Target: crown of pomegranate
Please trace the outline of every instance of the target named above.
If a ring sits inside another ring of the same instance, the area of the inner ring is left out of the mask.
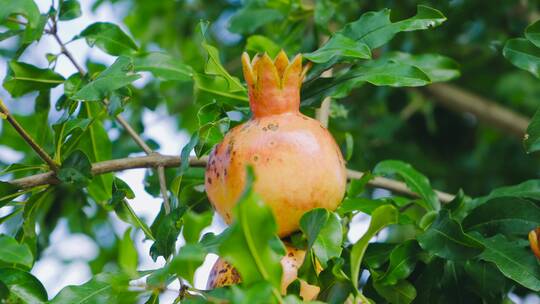
[[[263,55],[256,55],[251,62],[248,53],[243,53],[242,58],[243,72],[248,88],[251,109],[255,116],[263,116],[298,111],[300,100],[300,88],[308,67],[302,68],[302,58],[300,54],[296,55],[291,63],[283,49],[273,61],[265,52]]]

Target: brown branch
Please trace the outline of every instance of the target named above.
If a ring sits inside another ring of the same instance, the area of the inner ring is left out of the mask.
[[[160,166],[165,167],[176,167],[180,165],[180,157],[155,154],[147,156],[135,157],[131,157],[94,163],[92,166],[92,171],[93,176],[130,169],[145,168],[156,168]],[[47,172],[9,181],[12,184],[21,188],[29,188],[43,185],[59,183],[53,172]],[[190,158],[190,165],[196,167],[202,167],[206,166],[207,159],[203,158],[199,159],[195,158]]]
[[[15,118],[10,112],[1,99],[0,100],[0,112],[5,115],[5,117],[8,122],[26,142],[39,156],[49,167],[49,168],[55,172],[58,172],[59,168],[57,164],[38,143],[36,143],[33,139],[26,131],[18,122]]]
[[[93,176],[107,173],[139,168],[174,167],[178,167],[181,162],[180,157],[155,154],[147,156],[125,158],[100,162],[92,164],[92,172]],[[49,184],[56,184],[59,182],[55,177],[53,172],[48,172],[18,179],[8,182],[21,188],[29,188]],[[373,187],[388,189],[393,192],[412,197],[419,197],[416,193],[410,191],[404,183],[397,181],[381,177],[376,177],[368,183]],[[207,157],[198,159],[193,156],[190,160],[190,165],[194,167],[205,167],[207,162]],[[449,202],[453,199],[453,195],[444,192],[436,191],[438,197],[441,202],[445,203]],[[347,175],[349,179],[358,179],[362,177],[364,173],[359,171],[352,170],[348,170]]]
[[[502,106],[493,101],[487,99],[449,84],[434,84],[424,88],[434,97],[434,101],[452,110],[460,112],[468,112],[476,116],[479,120],[499,129],[521,138],[523,138],[530,120],[526,117]]]

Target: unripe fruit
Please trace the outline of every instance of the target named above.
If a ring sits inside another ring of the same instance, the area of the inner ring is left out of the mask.
[[[207,283],[207,289],[212,289],[237,284],[241,282],[241,277],[235,268],[224,260],[220,258],[216,262],[212,268]],[[281,288],[282,294],[286,294],[287,288],[297,277],[298,268],[302,265],[305,255],[305,251],[288,246],[286,246],[286,253],[281,262],[283,269]],[[305,301],[314,300],[317,296],[320,290],[318,286],[311,285],[302,280],[301,281],[300,295]],[[319,272],[322,269],[318,269]]]
[[[232,129],[210,154],[206,172],[205,186],[210,202],[229,225],[232,221],[232,210],[244,189],[246,176],[246,166],[251,165],[254,169],[256,180],[253,188],[272,209],[278,225],[278,235],[282,237],[298,230],[300,217],[306,212],[319,207],[334,210],[342,200],[346,185],[346,172],[341,152],[331,135],[319,122],[304,115],[299,112],[300,96],[300,87],[306,71],[302,69],[301,57],[299,54],[290,64],[285,53],[281,52],[273,62],[266,54],[256,58],[250,63],[247,53],[242,56],[244,74],[248,87],[251,109],[254,115],[249,121]]]

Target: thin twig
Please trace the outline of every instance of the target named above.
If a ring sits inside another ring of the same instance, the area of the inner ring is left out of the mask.
[[[171,210],[170,211],[170,206],[167,191],[166,184],[167,186],[166,180],[165,171],[163,166],[158,166],[157,169],[158,179],[159,181],[160,191],[163,197],[164,202],[166,202],[164,205],[166,215],[167,214],[169,214]]]
[[[155,153],[149,156],[133,157],[100,162],[92,164],[92,175],[97,175],[131,169],[140,168],[175,167],[179,166],[181,162],[180,156],[168,156]],[[10,183],[21,188],[28,188],[48,184],[55,184],[59,182],[55,177],[53,172],[49,172],[30,176],[10,181]],[[412,197],[419,197],[417,194],[408,189],[405,183],[381,177],[376,177],[368,183],[371,187],[383,188],[393,192]],[[205,167],[207,163],[207,157],[199,158],[192,157],[189,164],[194,167]],[[436,191],[437,196],[441,202],[446,203],[450,202],[454,196],[444,192]],[[362,172],[348,169],[347,173],[348,179],[358,179],[362,177],[364,173]]]
[[[53,172],[58,172],[59,168],[58,164],[54,161],[40,145],[33,140],[33,139],[26,131],[18,122],[15,118],[10,112],[1,99],[0,100],[0,112],[5,115],[5,117],[8,122],[27,143],[39,156],[49,167]]]
[[[117,122],[125,129],[125,130],[141,149],[148,155],[152,154],[154,152],[153,151],[138,134],[131,126],[122,116],[118,115],[116,117]]]
[[[81,76],[85,75],[85,73],[83,69],[76,61],[72,54],[67,49],[61,40],[57,32],[55,31],[51,33],[52,35],[58,43],[60,47],[61,51],[61,53],[65,55],[72,63],[81,75]]]

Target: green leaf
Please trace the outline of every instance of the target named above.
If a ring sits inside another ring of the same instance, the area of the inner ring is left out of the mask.
[[[207,253],[201,245],[197,243],[194,244],[187,244],[181,247],[179,252],[173,259],[170,265],[169,269],[176,274],[176,275],[185,279],[193,286],[194,275],[196,270],[201,266],[205,259]]]
[[[464,268],[468,277],[470,278],[473,283],[472,288],[480,295],[485,298],[490,295],[489,299],[496,300],[501,293],[505,292],[508,281],[500,271],[496,268],[495,264],[481,261],[470,260],[465,263]]]
[[[530,122],[527,128],[526,133],[524,137],[524,144],[526,152],[529,153],[536,152],[540,150],[540,107],[535,113]]]
[[[1,181],[0,182],[0,207],[2,207],[13,198],[15,197],[14,195],[19,189],[19,188],[7,182]]]
[[[59,14],[59,20],[64,21],[71,20],[77,18],[82,15],[81,14],[81,8],[79,3],[78,0],[64,0],[59,2],[62,4],[60,5]]]
[[[226,78],[217,76],[210,76],[199,73],[194,73],[194,84],[197,101],[203,103],[215,100],[221,104],[234,105],[242,104],[246,106],[246,102],[249,101],[245,90],[239,91],[232,91],[229,83]]]
[[[42,303],[46,303],[48,299],[47,293],[41,282],[28,272],[12,268],[0,268],[0,281],[7,286],[11,294],[15,295],[16,298],[20,299],[22,303],[35,304]]]
[[[192,80],[193,72],[191,67],[185,64],[181,63],[179,59],[174,58],[166,53],[158,52],[152,52],[140,55],[133,58],[134,69],[136,72],[143,71],[151,72],[156,77],[161,80],[168,81],[188,81]]]
[[[20,244],[13,238],[7,235],[0,234],[0,262],[7,264],[13,264],[21,265],[28,269],[32,268],[33,262],[33,256],[31,251],[27,244]]]
[[[395,304],[406,304],[410,303],[415,299],[417,294],[416,290],[412,284],[405,280],[400,280],[397,284],[393,285],[384,285],[377,282],[373,282],[373,286],[378,293],[390,303]]]
[[[423,249],[440,257],[451,260],[463,260],[470,259],[478,255],[482,252],[483,246],[473,238],[464,232],[459,222],[451,218],[448,210],[443,209],[439,211],[439,215],[433,224],[422,234],[417,237],[420,245]]]
[[[34,91],[43,91],[55,87],[64,82],[64,78],[60,75],[49,69],[41,69],[29,64],[21,62],[11,61],[9,64],[8,74],[5,79],[3,85],[6,90],[10,93],[12,97],[19,97]]]
[[[136,302],[132,295],[127,291],[129,280],[128,278],[118,275],[102,273],[93,277],[92,279],[81,285],[75,286],[68,286],[62,289],[50,302],[52,304],[76,304],[99,303],[125,303]]]
[[[247,51],[251,51],[257,53],[262,53],[266,52],[270,57],[274,58],[280,52],[281,48],[278,44],[269,38],[265,36],[259,35],[253,35],[248,37],[246,43],[246,47],[245,47]]]
[[[188,169],[190,165],[189,161],[191,152],[199,142],[199,132],[195,132],[191,137],[188,143],[182,148],[180,157],[181,161],[179,173],[181,175],[185,173]]]
[[[479,237],[474,237],[485,246],[485,250],[479,257],[480,259],[494,263],[501,272],[507,277],[517,282],[525,287],[535,291],[540,291],[540,265],[528,247],[523,245],[523,242],[515,241],[510,241],[501,235],[497,235],[486,239]]]
[[[89,126],[92,122],[92,119],[66,118],[55,124],[52,127],[54,131],[55,158],[56,161],[60,161],[61,157],[62,149],[65,139],[70,137],[73,133],[80,132],[84,132]]]
[[[83,151],[79,150],[75,150],[65,159],[61,166],[57,176],[59,180],[65,183],[72,184],[82,187],[86,186],[92,178],[92,173],[91,171],[92,165],[87,155]]]
[[[119,89],[128,85],[140,78],[140,75],[134,74],[133,70],[134,68],[132,60],[129,57],[121,56],[109,67],[98,75],[94,80],[84,86],[73,95],[73,99],[89,101],[95,101],[102,100],[115,90]]]
[[[373,174],[370,173],[372,172],[364,172],[364,174],[358,179],[351,179],[347,188],[347,198],[354,198],[358,196],[362,193],[363,193],[368,182],[374,178]]]
[[[337,33],[330,38],[322,47],[311,53],[303,54],[304,57],[313,62],[318,63],[324,63],[332,60],[341,61],[349,59],[367,59],[371,58],[371,50],[365,43],[354,40],[339,33]]]
[[[227,71],[222,65],[219,58],[219,52],[217,48],[203,41],[202,46],[207,52],[207,58],[205,68],[205,73],[208,75],[218,76],[224,78],[229,86],[227,91],[232,92],[241,92],[246,91],[245,87],[241,84],[238,78],[231,76]]]
[[[0,41],[3,41],[10,38],[20,34],[23,32],[24,32],[24,30],[18,29],[16,30],[8,30],[4,32],[0,33]]]
[[[371,49],[378,48],[392,39],[398,32],[404,32],[427,29],[435,27],[443,23],[447,19],[440,11],[423,5],[417,5],[417,15],[410,18],[393,23],[390,19],[390,10],[386,9],[376,12],[368,12],[363,14],[357,21],[347,24],[344,29],[339,32],[350,38],[367,44]]]
[[[97,22],[92,24],[82,31],[76,38],[84,38],[89,46],[93,47],[94,45],[110,55],[116,56],[132,54],[133,52],[138,50],[138,47],[131,37],[124,33],[118,25],[106,22]]]
[[[519,184],[515,185],[507,186],[494,189],[490,194],[482,197],[477,198],[459,206],[456,210],[451,213],[457,218],[464,218],[470,211],[487,202],[493,199],[503,197],[512,197],[532,200],[536,201],[540,200],[540,180],[535,179],[533,180],[529,180]]]
[[[340,220],[338,216],[334,213],[322,208],[316,208],[304,214],[300,220],[300,228],[308,238],[308,249],[312,248],[315,255],[320,262],[323,268],[325,268],[329,260],[335,257],[340,257],[342,249],[341,246],[343,234]]]
[[[478,231],[485,235],[494,235],[499,233],[509,235],[525,235],[532,230],[540,225],[540,207],[530,201],[518,198],[506,197],[493,199],[472,210],[472,211],[463,221],[463,228],[468,231],[473,230]]]
[[[387,226],[398,222],[398,210],[394,207],[390,205],[383,205],[374,210],[371,215],[371,219],[369,227],[365,234],[352,246],[350,262],[351,266],[351,280],[355,288],[357,288],[362,260],[369,242],[380,230]]]
[[[28,23],[27,26],[25,36],[23,40],[26,44],[38,38],[42,36],[34,34],[42,28],[43,21],[40,13],[39,8],[33,0],[0,0],[0,7],[2,8],[0,11],[0,22],[2,22],[8,17],[13,14],[23,15],[26,19]]]
[[[92,163],[108,160],[112,159],[112,144],[104,127],[100,119],[106,113],[99,103],[82,103],[79,118],[86,119],[96,119],[81,135],[77,148],[83,151],[88,157]],[[95,176],[87,188],[88,192],[96,202],[106,203],[112,196],[112,191],[113,175],[109,173]]]
[[[137,250],[133,241],[131,237],[131,227],[125,230],[124,237],[119,241],[118,258],[118,264],[124,272],[132,277],[138,277],[137,271],[138,261],[138,257]]]
[[[268,8],[252,8],[248,7],[238,11],[236,14],[231,17],[230,22],[229,31],[243,34],[248,33],[252,33],[262,26],[273,21],[280,20],[284,17],[283,16],[280,11],[274,9]]]
[[[184,225],[182,232],[184,238],[187,243],[196,243],[199,241],[200,235],[203,229],[207,227],[211,224],[213,216],[213,211],[206,211],[202,213],[197,213],[189,209],[183,217]]]
[[[393,285],[398,284],[399,281],[407,278],[412,273],[415,268],[418,258],[417,256],[421,249],[418,245],[416,241],[408,240],[395,247],[390,254],[389,261],[390,259],[389,265],[385,273],[380,277],[376,278],[375,282],[385,285]]]
[[[525,37],[536,46],[540,48],[540,21],[537,21],[527,27],[525,31]]]
[[[150,255],[155,262],[159,256],[163,256],[166,259],[175,252],[175,244],[181,229],[181,219],[186,210],[186,206],[182,206],[172,209],[170,213],[166,214],[163,204],[160,211],[150,228],[155,239],[155,243],[150,247]]]
[[[126,183],[121,179],[117,177],[114,177],[112,187],[112,197],[110,203],[111,205],[115,206],[120,203],[127,198],[127,199],[131,199],[135,198],[135,195],[133,191],[129,186],[127,183]]]
[[[400,52],[392,52],[382,57],[392,61],[410,65],[421,69],[429,78],[431,82],[442,82],[451,80],[460,76],[459,66],[457,62],[448,57],[437,54],[422,54],[416,55]]]
[[[356,83],[351,87],[355,87],[359,85],[363,82],[367,82],[377,86],[410,87],[423,86],[430,83],[431,81],[428,75],[418,68],[413,66],[401,63],[389,61],[383,62],[375,60],[368,65],[361,65],[353,68],[338,80],[338,83],[342,83],[346,81],[353,81]]]
[[[115,212],[118,217],[123,221],[132,225],[142,230],[148,240],[149,239],[155,241],[155,239],[150,229],[144,221],[139,217],[137,215],[126,200],[124,199],[114,207]]]
[[[54,198],[53,192],[53,188],[47,188],[47,189],[32,195],[27,201],[24,206],[23,217],[24,218],[23,227],[24,236],[30,238],[34,238],[36,235],[36,218],[39,212],[52,202]]]
[[[503,49],[503,53],[504,57],[508,60],[514,65],[519,68],[527,71],[531,73],[536,77],[540,78],[540,49],[535,46],[534,44],[527,40],[522,38],[518,38],[514,39],[511,39],[507,41]]]
[[[253,173],[248,169],[248,176],[244,193],[233,209],[234,215],[234,221],[219,247],[219,252],[220,256],[232,264],[239,272],[245,284],[249,285],[262,280],[269,282],[276,290],[280,290],[281,284],[282,267],[280,262],[281,256],[273,250],[269,243],[274,239],[277,231],[277,225],[275,221],[270,207],[264,204],[260,197],[253,192],[252,187]]]
[[[426,203],[425,207],[429,210],[440,210],[440,203],[427,178],[416,170],[409,164],[395,160],[387,160],[381,162],[376,165],[373,171],[374,174],[390,175],[395,174],[401,177],[412,191],[420,195]]]

